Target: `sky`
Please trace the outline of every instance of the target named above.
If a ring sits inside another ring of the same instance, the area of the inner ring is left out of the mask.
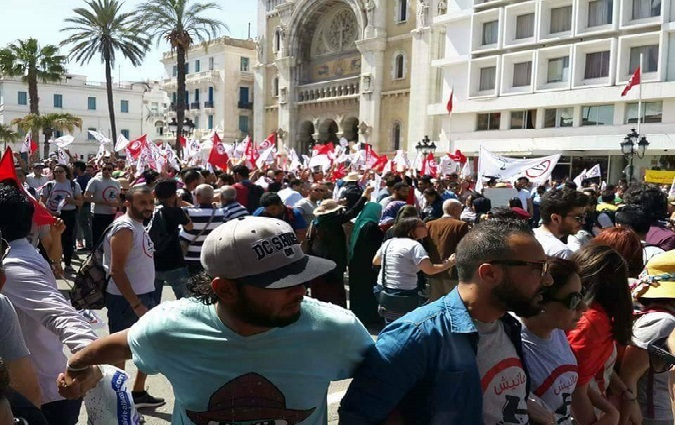
[[[71,16],[74,8],[86,6],[83,0],[0,0],[1,19],[2,27],[0,31],[0,49],[19,39],[36,38],[41,45],[50,44],[58,45],[68,34],[59,30],[64,27],[64,19]],[[210,17],[219,19],[229,27],[229,31],[221,34],[236,38],[248,38],[248,24],[251,23],[251,37],[256,38],[256,33],[257,0],[212,0],[222,6],[222,10]],[[135,67],[119,56],[113,74],[114,81],[127,81],[158,80],[166,77],[163,66],[160,61],[162,53],[169,50],[165,42],[158,46],[154,41],[141,66]],[[105,81],[104,67],[95,56],[88,65],[82,66],[74,62],[68,63],[68,73],[87,76],[90,81]],[[144,1],[141,0],[125,0],[123,10],[130,11]],[[62,49],[62,54],[68,54],[67,50]],[[139,22],[140,27],[145,24]]]

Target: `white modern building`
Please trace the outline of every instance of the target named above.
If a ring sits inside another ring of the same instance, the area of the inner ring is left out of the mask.
[[[235,139],[239,140],[253,132],[253,94],[254,76],[252,68],[256,57],[254,41],[224,37],[210,41],[205,47],[200,44],[194,45],[188,53],[185,66],[186,74],[186,118],[191,119],[195,126],[195,137],[203,137],[215,129],[224,140],[231,142]],[[175,55],[169,52],[163,55],[162,62],[169,77],[163,81],[162,88],[169,94],[170,104],[169,119],[175,118],[175,107],[177,96],[177,69]]]
[[[96,154],[99,144],[87,131],[94,130],[110,137],[111,133],[105,82],[88,82],[85,76],[73,75],[66,75],[59,83],[38,83],[40,101],[39,108],[41,114],[54,113],[69,113],[81,118],[83,121],[82,130],[75,129],[75,141],[69,148],[71,152],[84,159]],[[149,83],[142,82],[132,83],[113,83],[113,92],[117,132],[128,137],[136,137],[148,131],[153,124],[144,117],[144,93],[150,89]],[[29,113],[28,86],[18,78],[0,76],[0,123],[9,124],[13,119],[22,117]],[[40,152],[42,152],[43,135],[40,141]],[[57,132],[55,138],[61,135]]]
[[[417,137],[425,133],[440,141],[440,151],[460,149],[467,156],[477,155],[481,145],[492,151],[513,156],[526,157],[555,153],[564,154],[553,175],[573,177],[583,169],[600,162],[604,174],[612,181],[619,179],[626,164],[620,150],[620,142],[636,126],[639,87],[635,87],[623,98],[620,94],[643,56],[642,82],[643,120],[640,130],[650,142],[646,157],[635,164],[641,171],[656,166],[675,170],[675,157],[669,154],[675,147],[675,68],[669,66],[675,59],[675,19],[672,0],[542,0],[520,2],[505,0],[425,0],[434,15],[429,28],[414,50],[413,73],[417,66],[423,71],[428,118],[420,124]],[[451,116],[445,109],[452,89],[454,107]],[[410,109],[422,107],[422,98]]]

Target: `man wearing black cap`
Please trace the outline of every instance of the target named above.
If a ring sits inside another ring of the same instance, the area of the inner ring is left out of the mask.
[[[364,352],[373,345],[372,338],[351,312],[304,296],[307,282],[335,268],[334,262],[304,254],[292,228],[282,221],[268,218],[246,217],[222,224],[208,236],[202,248],[201,260],[207,274],[190,288],[196,297],[162,304],[149,312],[130,330],[108,336],[72,357],[67,371],[58,378],[60,393],[68,397],[79,397],[96,383],[91,365],[116,362],[124,358],[132,358],[141,371],[164,374],[173,385],[175,398],[173,423],[260,423],[277,420],[306,425],[325,424],[327,407],[326,394],[330,382],[350,377],[363,358]]]

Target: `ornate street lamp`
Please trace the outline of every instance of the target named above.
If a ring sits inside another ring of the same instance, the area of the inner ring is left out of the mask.
[[[425,135],[423,139],[415,146],[416,151],[421,154],[426,156],[430,153],[434,154],[437,148],[434,142],[431,141],[427,135]]]
[[[631,132],[626,135],[623,142],[620,143],[622,155],[629,161],[628,170],[628,178],[629,184],[633,179],[633,160],[636,155],[640,159],[644,157],[649,143],[645,135],[641,136],[632,128]]]

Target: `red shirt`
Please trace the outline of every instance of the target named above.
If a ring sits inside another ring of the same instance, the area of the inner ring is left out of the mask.
[[[248,187],[241,182],[238,182],[234,184],[234,189],[235,187],[237,193],[236,200],[239,203],[246,208],[248,207],[248,203],[249,191]]]
[[[579,378],[578,385],[583,385],[589,382],[595,377],[597,373],[603,371],[606,362],[612,354],[615,342],[612,333],[612,325],[611,320],[605,311],[598,303],[594,302],[589,307],[584,313],[575,329],[567,333],[567,337],[573,352],[578,362],[578,372]]]

